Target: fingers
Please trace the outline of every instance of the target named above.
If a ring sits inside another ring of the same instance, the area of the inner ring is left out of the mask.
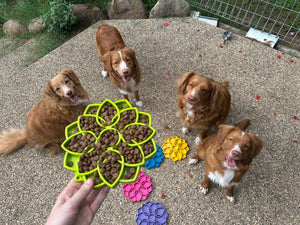
[[[56,204],[59,205],[61,205],[62,204],[73,196],[81,186],[82,184],[81,182],[77,182],[76,183],[75,178],[72,178],[64,189],[58,197]]]
[[[96,213],[100,206],[102,204],[106,197],[109,192],[110,188],[111,187],[105,186],[104,186],[94,200],[95,201],[91,203],[91,208],[94,214],[95,213]]]
[[[70,200],[70,204],[75,208],[80,206],[81,204],[86,198],[92,190],[93,188],[93,180],[89,178],[80,188],[73,196]]]

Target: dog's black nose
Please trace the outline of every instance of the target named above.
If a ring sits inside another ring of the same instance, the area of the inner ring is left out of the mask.
[[[69,96],[72,96],[73,94],[73,93],[70,89],[69,92],[68,90],[66,94]]]

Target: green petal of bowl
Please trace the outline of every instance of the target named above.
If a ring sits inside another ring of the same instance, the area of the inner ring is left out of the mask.
[[[74,172],[75,181],[85,181],[90,178],[94,179],[94,189],[106,185],[112,188],[118,183],[128,183],[135,182],[138,176],[141,166],[143,166],[146,160],[152,157],[157,151],[153,138],[156,130],[151,126],[151,115],[144,112],[139,112],[137,108],[132,106],[127,100],[119,100],[114,102],[106,98],[101,104],[91,104],[87,106],[83,114],[78,117],[78,120],[68,125],[65,129],[65,140],[61,146],[65,152],[64,163],[64,167],[69,170]]]

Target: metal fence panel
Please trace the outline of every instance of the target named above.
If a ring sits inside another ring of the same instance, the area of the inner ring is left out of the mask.
[[[240,26],[245,29],[253,28],[264,32],[278,36],[280,40],[292,46],[293,48],[300,49],[300,6],[300,0],[186,0],[194,11],[200,11],[202,15],[214,16],[225,19],[234,26]]]

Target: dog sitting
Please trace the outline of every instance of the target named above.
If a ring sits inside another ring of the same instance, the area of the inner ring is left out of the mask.
[[[183,126],[182,130],[183,134],[187,134],[190,128],[202,129],[195,141],[198,146],[205,137],[212,126],[221,124],[226,120],[229,113],[230,108],[231,96],[227,88],[228,86],[228,81],[220,83],[209,78],[193,72],[188,72],[181,75],[177,82],[177,102],[179,111],[178,115],[183,119]]]
[[[60,144],[65,140],[65,127],[78,119],[78,116],[82,114],[89,103],[89,97],[87,91],[83,88],[79,79],[71,69],[65,69],[50,81],[48,82],[44,91],[46,95],[39,103],[32,107],[27,116],[26,130],[14,129],[8,132],[4,132],[0,138],[0,154],[7,154],[27,145],[34,148],[43,148],[55,154],[59,153],[61,151]]]
[[[200,189],[203,194],[207,193],[211,180],[223,187],[227,188],[226,194],[230,202],[234,202],[234,187],[239,183],[246,172],[247,172],[254,157],[259,154],[264,144],[262,140],[254,135],[255,134],[243,132],[250,122],[250,120],[243,120],[234,126],[224,125],[219,125],[219,129],[218,132],[211,135],[204,139],[202,144],[198,146],[198,153],[190,159],[189,164],[193,164],[197,163],[199,159],[205,159],[205,177]]]
[[[139,64],[136,58],[134,50],[127,48],[119,32],[115,27],[108,25],[100,25],[97,30],[96,35],[96,41],[98,49],[99,57],[102,63],[102,74],[105,78],[108,74],[113,84],[118,88],[124,99],[128,100],[128,95],[134,93],[135,100],[137,106],[143,106],[143,103],[140,99],[138,90],[138,86],[141,78],[141,74]]]

